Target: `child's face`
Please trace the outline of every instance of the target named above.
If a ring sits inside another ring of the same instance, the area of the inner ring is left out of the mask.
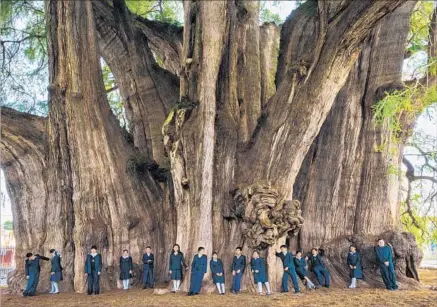
[[[240,249],[236,249],[235,252],[236,255],[241,255],[241,250]]]
[[[300,258],[302,255],[302,253],[301,252],[297,252],[296,256]]]
[[[259,254],[256,252],[254,253],[253,254],[253,258],[259,258]]]
[[[198,254],[203,255],[205,251],[203,248],[202,250],[198,251]]]
[[[313,256],[317,255],[318,252],[316,252],[318,251],[313,249],[312,251],[312,255],[315,255]]]
[[[151,252],[151,248],[146,248],[146,253],[150,254]]]
[[[125,257],[129,255],[130,254],[126,251],[124,251],[123,253],[123,257],[124,255]]]
[[[379,240],[378,242],[378,246],[382,247],[386,245],[385,244],[384,240]]]
[[[34,255],[33,254],[30,258],[31,260],[35,260],[36,256]]]
[[[216,260],[217,260],[218,257],[217,254],[213,254],[213,259]]]
[[[352,246],[350,248],[350,252],[354,253],[356,250],[356,248]]]
[[[95,254],[97,251],[96,249],[92,248],[91,251],[91,253]]]
[[[281,252],[285,254],[287,252],[287,248],[283,247],[281,248]]]
[[[174,252],[178,252],[179,251],[179,247],[178,246],[174,246],[173,249]]]

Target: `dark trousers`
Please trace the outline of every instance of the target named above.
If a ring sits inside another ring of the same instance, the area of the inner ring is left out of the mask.
[[[198,272],[194,271],[196,272],[192,272],[191,276],[190,287],[190,292],[194,294],[198,294],[200,292],[203,278],[204,274],[203,272]]]
[[[315,274],[319,284],[322,286],[329,286],[330,284],[330,275],[328,270],[327,269],[320,266],[318,266],[313,269],[314,274]],[[323,281],[324,278],[324,283]]]
[[[153,268],[144,268],[143,273],[143,283],[144,287],[147,287],[149,285],[152,289],[154,286],[154,275]]]
[[[99,286],[99,280],[100,276],[99,276],[97,271],[93,270],[90,274],[89,273],[87,278],[88,286],[88,294],[90,295],[94,292],[95,294],[99,294],[100,291]]]
[[[387,289],[396,289],[398,288],[396,278],[396,276],[393,264],[391,262],[388,267],[384,264],[380,264],[380,270],[382,278]]]
[[[295,269],[293,268],[288,268],[288,270],[286,271],[284,270],[282,281],[282,287],[284,292],[288,292],[288,281],[291,276],[295,292],[299,292],[300,291]]]
[[[34,296],[36,293],[37,286],[39,282],[39,272],[29,272],[29,280],[28,280],[26,288],[23,293],[23,296]]]
[[[243,273],[240,270],[240,273],[236,273],[235,277],[234,275],[232,281],[232,288],[231,288],[233,292],[238,293],[240,291],[241,285],[241,281]]]

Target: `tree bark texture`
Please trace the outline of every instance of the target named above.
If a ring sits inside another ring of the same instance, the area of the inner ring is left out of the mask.
[[[68,290],[84,291],[83,261],[90,246],[96,243],[103,255],[104,269],[102,279],[103,289],[115,287],[118,280],[118,258],[123,249],[129,249],[136,264],[136,275],[140,276],[140,257],[145,246],[151,245],[155,251],[157,283],[168,281],[168,256],[173,244],[179,243],[189,262],[199,246],[205,247],[208,255],[214,250],[218,252],[226,268],[230,268],[233,250],[239,245],[250,258],[253,249],[259,249],[267,259],[269,279],[274,289],[279,289],[282,272],[280,261],[273,254],[289,238],[294,246],[307,250],[313,246],[325,247],[335,283],[344,283],[347,277],[344,261],[347,245],[354,241],[367,252],[365,268],[369,273],[368,284],[377,284],[371,245],[378,234],[393,242],[401,275],[417,278],[414,267],[420,256],[410,235],[398,232],[398,178],[387,174],[391,164],[398,165],[400,160],[389,161],[388,149],[375,153],[375,147],[387,136],[384,128],[375,128],[370,108],[385,92],[402,86],[400,78],[404,45],[413,1],[307,1],[292,13],[280,30],[275,24],[259,25],[259,3],[255,1],[184,1],[184,29],[142,19],[129,12],[124,1],[46,1],[50,63],[49,112],[47,120],[2,109],[2,167],[5,171],[12,200],[17,244],[24,247],[17,255],[17,263],[21,263],[26,250],[45,252],[55,247],[62,251]],[[115,76],[128,117],[129,132],[122,130],[108,106],[100,70],[99,55],[107,62]],[[23,280],[23,270],[20,266],[8,281],[15,290]],[[251,272],[247,270],[243,287],[251,289]],[[182,287],[188,289],[188,273]],[[401,281],[411,284],[410,279],[401,277]]]

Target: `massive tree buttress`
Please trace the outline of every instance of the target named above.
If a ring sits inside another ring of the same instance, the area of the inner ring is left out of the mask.
[[[2,163],[12,201],[17,245],[17,269],[9,278],[9,285],[17,291],[24,279],[21,264],[26,251],[45,253],[52,247],[62,251],[65,271],[64,289],[80,291],[84,289],[83,262],[90,245],[97,245],[104,258],[103,288],[115,288],[118,278],[118,257],[123,249],[130,249],[139,275],[141,251],[149,244],[154,247],[158,282],[167,281],[167,258],[173,243],[180,244],[189,261],[198,246],[205,246],[208,254],[216,250],[229,268],[233,249],[241,244],[247,254],[258,248],[267,258],[270,281],[279,286],[281,267],[273,254],[278,245],[289,240],[292,245],[307,250],[313,246],[325,246],[335,282],[339,284],[346,280],[344,256],[347,245],[353,242],[366,251],[367,284],[378,285],[371,246],[378,235],[384,236],[394,244],[402,282],[414,285],[415,266],[420,259],[414,241],[409,235],[398,232],[398,179],[388,174],[390,159],[387,153],[375,153],[373,146],[386,136],[385,128],[375,128],[370,107],[388,91],[402,87],[400,77],[405,42],[414,1],[307,1],[294,11],[280,29],[274,24],[259,25],[259,1],[184,1],[184,28],[143,19],[131,13],[123,0],[103,1],[64,1],[46,0],[49,60],[49,115],[44,119],[2,108]],[[129,132],[123,130],[109,108],[103,84],[99,57],[103,57],[116,77],[129,123]],[[155,61],[154,54],[165,61],[161,68]]]

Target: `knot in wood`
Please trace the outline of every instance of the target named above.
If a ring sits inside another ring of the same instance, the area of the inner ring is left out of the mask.
[[[276,189],[268,184],[260,183],[256,183],[237,190],[234,195],[235,211],[235,215],[243,220],[242,226],[242,231],[249,245],[253,248],[264,248],[275,243],[281,237],[285,235],[296,235],[302,226],[304,221],[300,207],[300,202],[296,200],[288,200],[284,201],[283,195]]]

